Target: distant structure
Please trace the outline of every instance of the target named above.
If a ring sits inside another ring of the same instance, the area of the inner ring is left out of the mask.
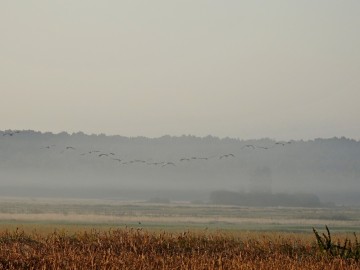
[[[272,193],[272,172],[270,168],[266,167],[258,167],[251,173],[250,178],[250,186],[249,191],[252,193]]]

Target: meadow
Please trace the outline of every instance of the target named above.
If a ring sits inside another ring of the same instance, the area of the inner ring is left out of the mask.
[[[1,198],[0,203],[0,228],[7,228],[7,225],[26,224],[67,224],[104,227],[131,227],[149,229],[171,229],[181,231],[189,229],[230,230],[282,231],[299,232],[311,232],[312,227],[321,228],[327,225],[336,231],[349,232],[358,231],[360,227],[360,209],[356,207],[303,208],[297,207],[251,207],[225,206],[201,204],[193,204],[185,202],[178,202],[163,204],[158,204],[145,202],[100,200],[86,200],[34,199]]]
[[[321,238],[325,229],[324,224],[329,225],[332,235],[333,246],[344,244],[348,238],[345,251],[360,249],[352,232],[358,233],[360,227],[359,209],[346,207],[324,208],[258,208],[200,205],[184,203],[154,204],[139,202],[93,201],[69,200],[65,202],[59,200],[34,200],[2,199],[0,203],[0,269],[360,269],[360,263],[357,256],[346,256],[342,252],[338,253],[320,247],[312,230],[314,226],[318,231]]]

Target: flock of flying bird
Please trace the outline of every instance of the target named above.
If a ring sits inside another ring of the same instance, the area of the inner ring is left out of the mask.
[[[81,153],[80,156],[84,156],[89,155],[94,156],[99,158],[103,158],[105,157],[115,161],[122,165],[133,164],[138,164],[136,163],[164,167],[169,166],[176,166],[176,162],[170,161],[162,161],[152,162],[140,159],[137,159],[125,161],[118,157],[114,152],[110,152],[106,153],[99,150],[93,150]],[[183,163],[199,160],[206,161],[212,159],[216,159],[220,160],[224,159],[235,158],[235,155],[232,153],[228,153],[226,154],[218,155],[206,157],[199,157],[195,156],[187,157],[182,157],[177,161]],[[289,141],[287,142],[277,142],[270,146],[260,146],[253,144],[248,144],[241,147],[241,149],[249,149],[253,150],[257,149],[268,150],[275,147],[280,146],[284,146],[293,143],[293,141]],[[75,151],[78,149],[73,146],[67,146],[59,152],[62,153],[69,151]],[[3,133],[3,136],[12,136],[21,132],[17,130],[15,131],[7,131]],[[52,145],[48,145],[40,148],[49,150],[57,147],[53,143]]]
[[[108,158],[112,160],[117,162],[122,165],[137,164],[141,164],[157,166],[163,167],[170,166],[176,166],[177,161],[159,161],[153,162],[148,160],[138,159],[128,160],[124,160],[120,158],[113,152],[105,152],[98,150],[93,150],[81,153],[80,156],[92,156],[100,158]],[[236,158],[235,154],[231,153],[226,153],[228,154],[217,155],[206,157],[190,156],[192,157],[183,157],[178,160],[178,162],[182,163],[196,161],[206,161],[212,159],[222,160],[223,159]],[[252,144],[245,145],[240,148],[243,149],[249,149],[253,150],[258,149],[267,150],[277,146],[284,146],[293,142],[276,142],[273,146],[260,146]],[[63,153],[66,151],[74,151],[78,149],[73,146],[67,146],[59,153]],[[57,145],[49,145],[42,148],[44,149],[52,149]]]

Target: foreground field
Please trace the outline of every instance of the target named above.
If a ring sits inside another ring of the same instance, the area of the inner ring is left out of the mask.
[[[28,199],[2,198],[0,202],[0,269],[360,269],[360,263],[352,259],[343,259],[338,256],[332,256],[320,250],[311,229],[315,227],[320,233],[324,231],[324,225],[328,224],[334,234],[333,241],[340,239],[343,244],[346,237],[352,239],[351,231],[359,235],[360,221],[360,209],[348,207],[316,208],[242,207],[207,205],[200,205],[185,203],[152,204],[147,202],[119,202],[119,201]]]
[[[264,233],[233,233],[209,232],[205,231],[176,233],[162,232],[151,232],[140,229],[119,229],[103,231],[91,230],[84,230],[69,233],[63,230],[45,234],[35,232],[29,233],[19,230],[5,231],[0,232],[0,269],[360,269],[360,263],[355,260],[329,256],[319,250],[312,234]]]

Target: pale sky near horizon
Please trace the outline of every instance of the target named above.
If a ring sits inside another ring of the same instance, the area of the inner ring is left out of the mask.
[[[200,136],[209,135],[242,138],[307,139],[338,136],[360,139],[360,0],[305,0],[243,1],[237,0],[221,1],[209,0],[189,1],[185,0],[123,1],[66,0],[60,1],[31,0],[23,1],[3,0],[0,4],[0,129],[28,129],[56,132],[63,131],[157,137],[167,134],[174,135],[190,134]]]

